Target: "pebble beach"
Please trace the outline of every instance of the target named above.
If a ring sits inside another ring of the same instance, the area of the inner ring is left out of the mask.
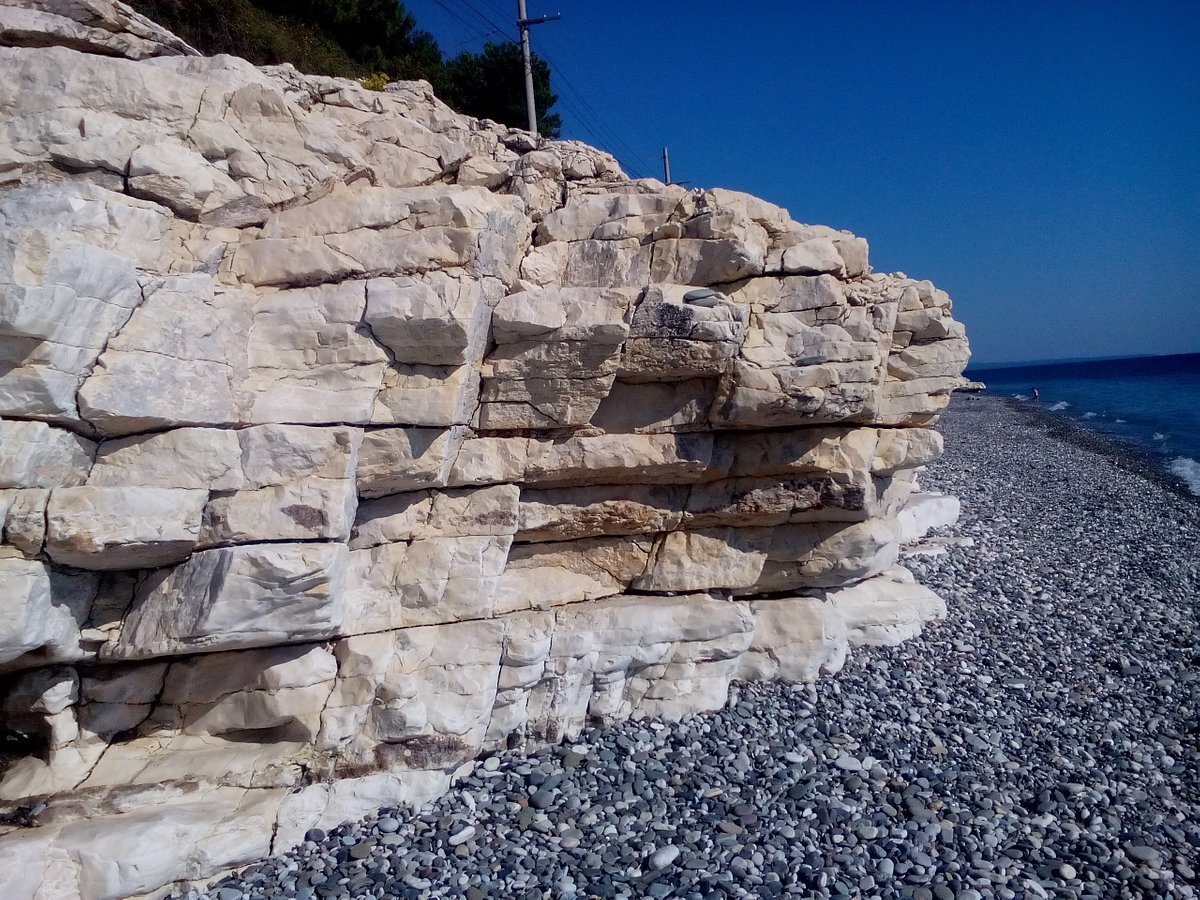
[[[963,517],[903,563],[947,601],[949,617],[897,648],[859,649],[841,672],[812,684],[737,684],[724,710],[671,723],[643,720],[591,733],[531,756],[504,754],[483,759],[448,795],[420,809],[390,809],[327,833],[312,831],[300,847],[179,897],[242,900],[246,898],[689,898],[831,897],[978,900],[985,898],[1185,898],[1198,896],[1200,859],[1200,501],[1126,452],[1028,405],[992,397],[959,395],[941,421],[946,455],[921,476],[922,486],[961,497]]]

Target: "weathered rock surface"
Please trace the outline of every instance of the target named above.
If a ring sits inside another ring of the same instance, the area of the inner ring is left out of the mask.
[[[590,724],[720,707],[732,679],[811,679],[839,668],[851,646],[902,641],[945,608],[896,564],[901,540],[951,516],[952,498],[909,500],[916,471],[942,452],[934,424],[965,366],[968,345],[946,295],[927,282],[871,272],[863,238],[793,221],[784,210],[750,196],[627,180],[612,157],[574,142],[548,142],[452,113],[419,82],[370,93],[352,82],[194,55],[182,42],[109,0],[0,6],[0,725],[7,745],[0,775],[0,896],[123,898],[242,863],[372,807],[432,797],[481,751],[559,740]]]

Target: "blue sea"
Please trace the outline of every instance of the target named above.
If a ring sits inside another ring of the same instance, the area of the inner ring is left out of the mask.
[[[967,368],[967,377],[984,382],[990,395],[1012,396],[1032,404],[1032,389],[1036,387],[1040,394],[1039,407],[1126,443],[1148,455],[1200,496],[1200,353],[1189,354]]]

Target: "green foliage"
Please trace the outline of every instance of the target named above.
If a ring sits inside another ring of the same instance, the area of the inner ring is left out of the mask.
[[[520,46],[514,42],[496,43],[488,42],[480,54],[465,52],[444,64],[444,80],[434,83],[443,99],[455,109],[473,116],[492,119],[511,126],[525,127],[527,123],[523,61]],[[548,137],[559,137],[562,117],[548,111],[558,99],[551,91],[549,65],[534,54],[532,62],[539,133]]]
[[[359,79],[360,84],[367,90],[382,91],[391,80],[386,73],[374,73]]]
[[[397,0],[128,0],[135,9],[167,27],[207,55],[230,53],[260,64],[293,63],[301,72],[356,78],[370,89],[379,89],[390,80],[426,79],[432,83],[440,97],[457,111],[523,128],[526,123],[523,71],[519,46],[512,42],[488,44],[480,54],[465,52],[447,62],[432,35],[418,28],[414,19]],[[540,134],[557,138],[562,118],[548,111],[558,98],[551,91],[549,65],[535,57],[533,67]]]
[[[356,61],[347,50],[319,29],[294,19],[278,16],[261,8],[248,0],[131,0],[131,6],[174,32],[206,55],[226,53],[243,57],[257,64],[278,64],[291,61],[302,72],[349,77],[365,74],[369,69]]]

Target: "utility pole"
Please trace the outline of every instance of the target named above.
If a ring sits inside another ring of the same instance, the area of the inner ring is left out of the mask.
[[[534,134],[538,135],[531,54],[529,36],[529,26],[557,20],[562,17],[558,14],[530,19],[527,14],[526,0],[517,0],[518,18],[517,24],[520,30],[521,46],[523,58],[527,110],[528,118],[528,130]]]
[[[671,185],[671,177],[669,155],[668,148],[664,146],[662,152],[664,171],[664,180],[667,185]]]

